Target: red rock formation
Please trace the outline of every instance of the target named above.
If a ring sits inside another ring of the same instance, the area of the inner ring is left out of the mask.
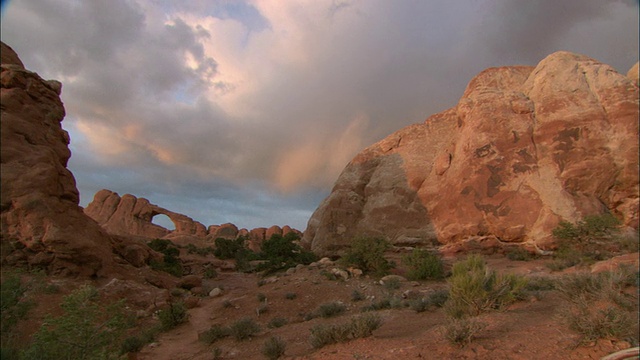
[[[78,204],[79,198],[73,175],[66,168],[70,153],[68,147],[69,137],[60,124],[64,117],[65,111],[59,97],[61,86],[58,81],[45,81],[36,74],[25,69],[17,56],[10,47],[1,43],[1,86],[0,92],[1,128],[1,224],[2,262],[11,265],[17,265],[24,262],[48,269],[52,272],[73,275],[101,275],[113,263],[110,237],[92,220],[85,216]]]
[[[203,238],[208,234],[205,226],[187,216],[173,212],[150,203],[147,199],[141,198],[126,194],[121,197],[116,193],[109,190],[101,190],[95,194],[93,201],[84,210],[87,215],[95,220],[110,233],[120,235],[130,235],[154,238],[189,236]],[[175,231],[170,231],[161,226],[152,223],[153,216],[164,214],[175,224]]]
[[[214,240],[218,238],[232,239],[236,239],[239,235],[239,231],[236,225],[230,223],[226,223],[221,225],[213,225],[209,226],[208,230],[209,234],[208,238]]]
[[[452,244],[470,240],[479,243],[515,242],[541,248],[552,247],[551,230],[562,220],[575,221],[589,214],[611,211],[627,225],[638,229],[638,84],[607,66],[587,57],[566,52],[558,52],[549,56],[534,67],[506,67],[486,69],[471,81],[456,107],[430,117],[423,123],[406,127],[364,150],[347,165],[330,194],[310,218],[302,243],[318,253],[330,254],[347,245],[355,235],[382,236],[397,244]]]

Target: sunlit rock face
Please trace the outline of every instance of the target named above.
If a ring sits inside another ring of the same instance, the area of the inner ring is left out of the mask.
[[[518,243],[534,248],[545,249],[553,247],[552,230],[562,220],[575,221],[587,215],[610,211],[627,226],[638,229],[638,125],[639,93],[637,81],[619,73],[609,66],[588,57],[567,52],[556,52],[543,60],[535,67],[517,66],[486,69],[471,80],[457,106],[430,117],[423,123],[406,127],[362,151],[343,170],[332,191],[310,218],[302,243],[316,252],[327,255],[339,252],[357,235],[381,236],[398,245],[449,245],[472,241],[489,244]]]
[[[60,99],[61,83],[52,80],[46,81],[33,72],[26,70],[16,54],[10,47],[2,43],[1,54],[0,96],[1,126],[1,220],[2,263],[12,265],[26,265],[46,269],[54,273],[91,276],[103,274],[112,263],[111,238],[92,220],[86,216],[78,205],[79,197],[73,175],[66,167],[71,154],[68,148],[69,136],[60,126],[66,112]]]

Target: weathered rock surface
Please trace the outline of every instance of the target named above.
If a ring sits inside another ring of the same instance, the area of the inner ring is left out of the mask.
[[[78,206],[79,198],[73,175],[66,167],[71,154],[68,148],[69,136],[60,126],[66,112],[59,97],[61,87],[58,81],[46,81],[33,72],[26,70],[13,50],[2,42],[2,55],[0,100],[1,126],[1,235],[3,264],[19,265],[25,262],[57,273],[92,276],[102,274],[113,262],[110,237],[92,220],[83,214],[82,209]]]
[[[533,67],[522,66],[491,68],[480,73],[470,82],[457,106],[428,118],[425,122],[404,128],[362,151],[343,170],[332,191],[310,218],[303,240],[304,245],[321,254],[332,254],[347,246],[356,235],[382,236],[399,245],[455,244],[471,240],[480,243],[522,243],[542,249],[553,247],[551,231],[562,220],[575,221],[586,215],[610,211],[628,226],[638,229],[638,137],[639,93],[637,83],[608,66],[585,56],[557,51]]]
[[[104,189],[96,193],[93,200],[84,210],[86,214],[100,224],[108,233],[116,235],[140,237],[149,239],[158,238],[168,239],[182,243],[192,243],[200,241],[211,242],[218,238],[235,239],[240,236],[246,236],[248,240],[248,247],[253,250],[258,251],[262,242],[275,234],[284,235],[294,232],[302,236],[301,232],[288,226],[280,227],[276,225],[269,228],[260,227],[251,230],[241,229],[231,223],[227,223],[220,225],[211,225],[207,227],[185,215],[174,212],[150,203],[147,199],[128,194],[121,196],[112,191]],[[152,222],[155,215],[165,214],[175,225],[175,230],[169,230]],[[140,261],[133,254],[126,253],[137,265]],[[137,257],[141,254],[137,252]]]
[[[207,234],[207,230],[205,226],[189,217],[171,211],[150,203],[147,199],[141,198],[126,194],[121,197],[116,193],[105,189],[96,193],[93,200],[84,210],[87,215],[95,220],[110,233],[120,235],[131,235],[152,238],[158,238],[182,236],[192,236],[204,238]],[[160,214],[166,215],[175,224],[175,230],[171,231],[161,226],[152,223],[153,217]]]

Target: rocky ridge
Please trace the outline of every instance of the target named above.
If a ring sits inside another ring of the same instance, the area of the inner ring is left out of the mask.
[[[275,225],[268,228],[262,227],[249,230],[244,228],[240,229],[235,225],[230,223],[219,225],[211,225],[207,227],[201,223],[185,215],[174,212],[150,203],[147,199],[128,194],[121,196],[112,191],[104,189],[95,194],[93,201],[83,211],[93,219],[111,234],[126,236],[133,236],[147,238],[161,238],[183,243],[203,241],[212,243],[217,238],[235,239],[239,236],[246,236],[249,240],[248,246],[254,250],[258,250],[261,243],[275,234],[285,235],[291,232],[296,232],[301,236],[301,232],[288,226],[282,227]],[[173,223],[176,230],[169,230],[152,222],[155,215],[166,215]]]
[[[551,231],[561,220],[576,221],[587,215],[610,211],[631,228],[638,229],[638,123],[639,93],[637,80],[620,74],[609,66],[588,57],[567,52],[557,52],[544,59],[536,66],[512,66],[486,69],[471,80],[457,106],[429,117],[424,123],[411,125],[392,134],[358,154],[346,167],[336,182],[332,191],[313,214],[304,233],[303,244],[319,254],[328,255],[338,253],[357,235],[386,237],[395,244],[424,246],[472,242],[496,247],[503,243],[516,243],[540,250],[554,248]]]

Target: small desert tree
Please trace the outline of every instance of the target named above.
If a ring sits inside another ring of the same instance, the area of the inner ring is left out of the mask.
[[[122,301],[104,307],[100,305],[97,290],[90,286],[83,286],[64,298],[61,306],[64,311],[63,315],[54,318],[50,317],[46,318],[40,329],[34,335],[32,343],[23,354],[23,358],[28,359],[54,360],[63,359],[116,359],[120,348],[120,341],[127,324]]]
[[[371,273],[377,276],[383,276],[387,274],[392,267],[392,265],[384,256],[384,254],[392,245],[386,240],[382,238],[377,238],[361,237],[353,240],[350,248],[342,259],[342,262],[347,265],[351,265],[359,268],[366,272]]]

